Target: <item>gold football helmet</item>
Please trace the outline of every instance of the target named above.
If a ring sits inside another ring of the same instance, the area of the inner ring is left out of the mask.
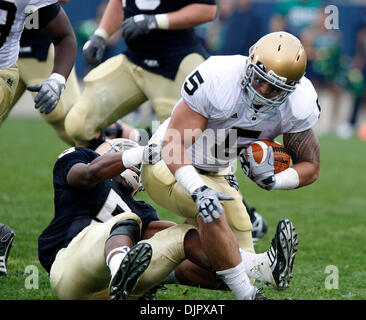
[[[123,152],[131,148],[137,147],[140,145],[133,140],[122,138],[108,139],[97,148],[95,152],[101,155],[113,152]],[[141,178],[141,164],[125,170],[120,174],[131,190],[131,194],[132,196],[142,189]]]
[[[296,88],[296,86],[305,73],[307,59],[305,51],[299,39],[289,33],[280,31],[267,34],[258,40],[249,50],[249,56],[242,80],[241,85],[251,102],[251,107],[255,108],[255,110],[263,112],[271,109],[275,107],[279,107]],[[265,81],[269,83],[272,88],[275,88],[276,95],[270,98],[265,97],[254,88],[253,83],[256,81]]]

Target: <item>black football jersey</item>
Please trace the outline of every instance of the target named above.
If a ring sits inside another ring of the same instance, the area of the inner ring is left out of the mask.
[[[174,79],[181,61],[189,54],[195,52],[200,54],[206,58],[208,57],[208,53],[204,47],[202,41],[195,32],[193,28],[179,30],[154,30],[148,34],[138,37],[132,41],[126,42],[127,46],[125,53],[130,60],[136,64],[149,71],[163,75],[169,78]],[[140,14],[158,14],[176,11],[188,5],[196,3],[209,4],[215,5],[215,0],[143,0],[126,0],[124,6],[125,19]]]
[[[119,189],[118,184],[114,179],[109,179],[101,182],[89,189],[78,189],[70,186],[67,182],[67,175],[71,167],[77,163],[89,163],[100,155],[87,148],[83,148],[73,147],[63,152],[59,157],[55,164],[53,171],[54,198],[55,216],[47,228],[43,231],[38,240],[38,250],[40,262],[45,269],[49,272],[52,264],[58,251],[68,245],[75,236],[93,221],[104,222],[116,215],[123,212],[131,211],[138,215],[142,221],[142,228],[145,228],[147,224],[154,220],[159,220],[156,211],[150,204],[143,201],[137,201],[129,194],[125,194]]]
[[[19,58],[34,58],[40,61],[45,61],[47,58],[49,49],[51,42],[50,38],[45,35],[41,30],[37,29],[28,29],[24,28],[20,41],[20,47]]]

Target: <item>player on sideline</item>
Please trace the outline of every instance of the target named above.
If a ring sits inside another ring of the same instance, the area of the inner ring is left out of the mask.
[[[83,49],[83,54],[86,61],[94,65],[100,63],[104,52],[106,39],[122,26],[122,34],[127,45],[127,50],[121,54],[111,58],[101,64],[88,73],[84,79],[85,87],[82,96],[69,113],[65,121],[65,127],[68,134],[75,139],[77,146],[87,146],[94,149],[103,141],[99,141],[101,131],[140,106],[144,102],[150,99],[159,121],[163,121],[169,117],[175,103],[179,98],[181,85],[188,74],[209,56],[203,45],[201,40],[195,33],[193,27],[215,19],[217,7],[214,0],[174,1],[163,0],[153,1],[130,1],[110,0],[98,28]]]
[[[69,75],[74,64],[76,53],[77,44],[72,26],[67,16],[56,0],[19,0],[5,1],[1,0],[0,5],[1,9],[6,12],[7,19],[0,37],[0,63],[1,75],[0,98],[0,124],[5,120],[14,105],[14,100],[19,80],[19,74],[17,63],[19,52],[19,42],[25,22],[31,10],[32,14],[38,14],[39,20],[38,27],[44,31],[52,40],[55,46],[55,53],[54,64],[51,75],[45,80],[27,88],[31,91],[38,93],[34,99],[36,108],[42,113],[48,114],[55,108],[65,87],[65,82]]]
[[[186,217],[189,223],[198,225],[203,248],[219,277],[229,279],[228,286],[238,299],[247,299],[253,296],[254,288],[247,278],[256,276],[250,272],[245,272],[245,261],[250,260],[252,255],[241,251],[254,252],[251,234],[251,224],[239,192],[228,184],[225,176],[232,173],[231,167],[241,149],[258,139],[272,140],[283,133],[285,146],[292,156],[293,166],[275,175],[273,164],[273,151],[270,147],[265,161],[257,165],[248,149],[248,157],[241,151],[240,158],[244,172],[261,187],[267,190],[288,190],[311,184],[317,179],[320,168],[320,154],[318,141],[312,129],[319,117],[320,112],[314,87],[304,75],[306,64],[306,54],[299,40],[289,33],[279,32],[266,35],[251,47],[248,58],[240,55],[211,57],[190,74],[182,87],[182,97],[175,106],[171,118],[160,126],[151,141],[163,141],[163,160],[154,165],[144,165],[142,173],[143,185],[150,196],[156,203],[179,215]],[[286,257],[279,272],[281,276],[276,286],[281,289],[287,287],[291,277],[294,256],[293,252],[297,242],[291,231],[293,226],[284,224],[281,245],[275,249],[280,250],[282,245]],[[273,268],[273,258],[264,255],[261,264]]]

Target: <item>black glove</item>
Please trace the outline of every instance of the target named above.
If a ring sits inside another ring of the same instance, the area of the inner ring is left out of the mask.
[[[37,109],[41,107],[40,112],[43,113],[48,114],[55,109],[57,105],[61,95],[65,88],[65,84],[54,78],[50,78],[38,84],[32,86],[28,86],[27,89],[32,92],[39,92],[34,99],[35,103],[35,108]]]
[[[102,37],[98,35],[94,34],[90,38],[85,44],[83,47],[83,55],[84,59],[88,64],[92,65],[96,65],[100,63],[101,63],[104,53],[106,46],[106,40]]]
[[[223,212],[223,208],[218,200],[234,200],[234,198],[226,194],[211,189],[206,186],[202,186],[194,191],[192,195],[192,198],[196,204],[199,213],[204,223],[211,222],[213,221],[213,218],[218,219]]]
[[[128,18],[123,22],[122,29],[122,34],[126,41],[130,41],[134,40],[137,36],[145,35],[158,28],[157,21],[154,15],[150,15],[141,14]]]

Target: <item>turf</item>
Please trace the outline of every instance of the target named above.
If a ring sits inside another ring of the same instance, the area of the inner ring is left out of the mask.
[[[248,203],[264,216],[269,225],[268,234],[257,243],[256,250],[260,252],[267,250],[279,219],[286,218],[292,220],[298,232],[299,246],[294,268],[294,278],[288,290],[278,292],[266,287],[264,291],[267,296],[276,299],[288,297],[301,300],[342,300],[366,298],[365,246],[366,170],[366,142],[354,138],[344,141],[332,136],[320,136],[322,165],[320,177],[313,185],[293,191],[263,191],[244,176],[239,166],[237,171],[242,191]],[[8,263],[9,271],[8,277],[0,277],[0,300],[41,300],[58,299],[49,286],[48,275],[39,263],[37,256],[37,238],[53,217],[52,167],[57,157],[67,146],[56,135],[50,126],[40,119],[20,119],[10,118],[0,128],[0,221],[15,229],[16,235]],[[159,290],[156,298],[164,300],[221,300],[233,299],[233,295],[228,292],[208,290],[172,285],[168,285],[166,290]],[[161,219],[170,219],[179,223],[180,218],[170,214],[161,207],[157,206]],[[150,201],[146,193],[142,192],[138,197]],[[334,270],[338,271],[338,279],[334,278]]]

